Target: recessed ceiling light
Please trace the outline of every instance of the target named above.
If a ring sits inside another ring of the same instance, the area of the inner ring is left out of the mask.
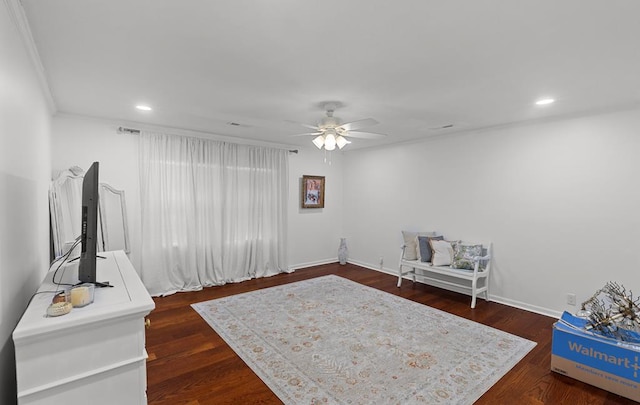
[[[547,105],[555,102],[556,101],[552,98],[543,98],[545,99],[541,99],[535,102],[536,105]]]
[[[138,105],[137,104],[136,109],[143,111],[151,111],[152,109],[151,107],[144,105]]]

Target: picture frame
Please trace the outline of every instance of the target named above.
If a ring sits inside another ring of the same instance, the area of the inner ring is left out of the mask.
[[[301,200],[301,208],[324,208],[325,190],[325,176],[320,176],[302,175]]]

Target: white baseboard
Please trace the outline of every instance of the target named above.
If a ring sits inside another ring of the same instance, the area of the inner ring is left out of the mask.
[[[562,312],[557,311],[546,308],[536,306],[522,302],[501,297],[490,295],[490,299],[495,302],[509,306],[525,310],[531,312],[547,316],[558,319],[562,316]]]
[[[395,271],[381,267],[378,265],[377,267],[369,264],[368,263],[360,262],[356,260],[348,259],[347,262],[358,266],[377,271],[393,275],[397,275],[397,271]]]
[[[522,302],[490,294],[489,297],[490,301],[535,313],[554,318],[559,319],[562,313],[558,311],[546,308],[536,306]],[[351,259],[348,262],[355,265],[387,274],[393,275],[397,277],[397,269],[388,269]],[[419,282],[470,296],[469,291],[463,288],[457,288],[453,286],[447,286],[434,282],[425,283],[418,274],[415,281]],[[410,277],[406,276],[403,279],[412,281]],[[484,300],[484,298],[478,297],[478,300]]]
[[[297,264],[289,266],[289,270],[292,271],[310,267],[339,262],[337,258],[328,258],[330,259],[325,259],[317,261],[310,262]]]

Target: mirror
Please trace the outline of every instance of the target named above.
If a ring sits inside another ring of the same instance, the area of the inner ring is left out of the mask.
[[[99,214],[100,220],[103,249],[106,251],[123,250],[127,253],[130,253],[125,199],[123,190],[117,190],[105,183],[100,183],[99,192],[99,206],[100,210]]]
[[[68,170],[64,171],[51,183],[49,193],[49,198],[54,257],[58,257],[64,253],[73,243],[80,234],[82,186],[84,171],[78,167],[73,167]]]
[[[75,166],[62,172],[50,185],[49,196],[51,223],[52,245],[54,257],[58,257],[67,252],[81,232],[81,221],[82,187],[84,172],[81,168]],[[124,191],[115,189],[108,184],[100,183],[99,192],[98,251],[124,250],[127,254],[130,250]],[[78,246],[71,257],[79,256],[81,246]]]

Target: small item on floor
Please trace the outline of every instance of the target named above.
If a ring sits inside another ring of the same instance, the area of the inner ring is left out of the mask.
[[[340,265],[346,265],[347,260],[348,256],[348,250],[346,242],[346,238],[340,238],[340,243],[338,251],[338,257]]]
[[[551,371],[582,381],[636,401],[640,401],[640,389],[638,385],[638,359],[640,355],[640,300],[622,285],[613,282],[609,282],[581,304],[581,308],[575,316],[565,311],[553,327],[551,362]]]

